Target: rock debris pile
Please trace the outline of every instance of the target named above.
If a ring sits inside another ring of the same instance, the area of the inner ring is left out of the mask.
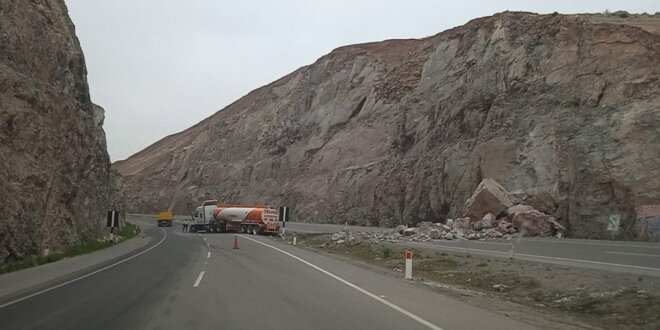
[[[399,226],[394,229],[368,232],[350,232],[342,231],[332,235],[332,241],[339,244],[348,243],[388,241],[393,242],[410,241],[453,240],[459,239],[474,240],[497,239],[510,239],[517,234],[523,236],[540,236],[545,237],[552,236],[561,237],[564,227],[552,216],[536,209],[534,206],[519,203],[517,198],[508,192],[494,180],[485,179],[478,186],[470,198],[466,201],[464,217],[453,219],[447,219],[443,222],[419,222],[416,227]],[[523,200],[542,201],[545,195],[539,197],[527,198]]]

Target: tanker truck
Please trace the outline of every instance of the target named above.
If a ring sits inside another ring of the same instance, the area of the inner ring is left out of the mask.
[[[220,231],[239,231],[243,233],[247,233],[256,235],[267,234],[277,234],[279,230],[279,212],[276,208],[264,205],[224,205],[220,204],[212,210],[213,219],[216,221],[216,225]]]
[[[203,230],[207,232],[223,232],[230,231],[246,233],[258,235],[263,234],[277,234],[279,231],[279,212],[276,208],[264,205],[232,205],[218,204],[218,200],[208,200],[203,202],[201,206],[197,207],[192,215],[192,219],[190,227],[191,232]]]

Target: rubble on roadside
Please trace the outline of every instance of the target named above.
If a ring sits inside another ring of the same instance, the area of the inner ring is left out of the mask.
[[[526,236],[561,237],[564,227],[551,215],[536,209],[530,205],[516,203],[517,198],[508,193],[500,184],[491,179],[485,179],[479,185],[471,197],[466,201],[464,217],[453,219],[447,219],[443,222],[418,222],[414,228],[401,225],[396,228],[369,232],[339,232],[332,235],[332,241],[340,244],[344,243],[355,244],[365,241],[372,242],[401,242],[405,241],[422,242],[437,240],[475,240],[498,239],[510,240],[515,235]],[[551,212],[554,201],[550,195],[545,193],[522,199],[522,201],[533,201],[535,205],[541,205],[544,212]]]

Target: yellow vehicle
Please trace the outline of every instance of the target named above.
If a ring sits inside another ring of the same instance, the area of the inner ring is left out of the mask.
[[[160,212],[157,216],[157,222],[159,227],[163,226],[167,226],[171,227],[172,226],[173,218],[173,213],[170,211],[166,211],[164,212]]]

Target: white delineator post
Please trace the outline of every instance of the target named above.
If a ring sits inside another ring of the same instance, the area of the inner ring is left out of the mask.
[[[297,238],[295,235],[293,238],[293,245],[295,246],[297,242]]]
[[[405,279],[412,279],[412,259],[413,255],[412,251],[406,251],[405,254]]]

